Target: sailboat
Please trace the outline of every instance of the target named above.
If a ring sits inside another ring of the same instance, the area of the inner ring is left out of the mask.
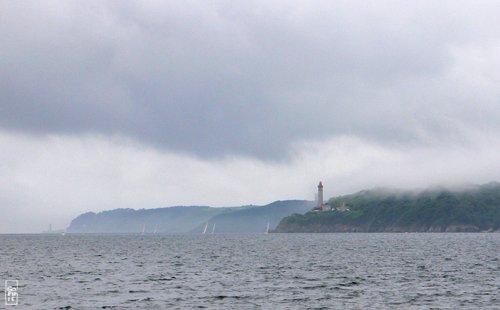
[[[217,224],[214,223],[211,234],[214,234],[215,230],[215,225]]]
[[[267,225],[267,226],[265,234],[268,234],[270,230],[270,224],[268,220]]]
[[[206,233],[208,226],[208,222],[207,222],[203,231],[203,234],[207,234]]]
[[[143,224],[142,231],[142,235],[144,235],[145,231],[145,224]]]

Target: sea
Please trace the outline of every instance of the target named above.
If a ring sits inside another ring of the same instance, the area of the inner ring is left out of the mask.
[[[3,280],[16,280],[17,306],[0,305],[8,309],[352,309],[500,309],[500,233],[363,233],[311,234],[271,234],[140,235],[0,235],[0,274]]]

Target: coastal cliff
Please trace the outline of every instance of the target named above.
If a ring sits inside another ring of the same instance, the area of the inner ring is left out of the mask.
[[[309,212],[305,214],[295,214],[285,217],[273,232],[288,233],[300,232],[309,233],[350,232],[487,232],[500,231],[500,183],[493,182],[479,186],[470,186],[465,189],[458,190],[436,189],[419,192],[402,191],[387,189],[366,190],[350,195],[336,197],[329,200],[328,203],[334,211],[316,212]],[[339,206],[346,206],[345,210],[339,211]]]

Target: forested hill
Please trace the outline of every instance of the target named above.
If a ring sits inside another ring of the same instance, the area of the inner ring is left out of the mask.
[[[287,200],[285,201],[277,201],[264,206],[257,206],[249,208],[240,209],[233,212],[227,212],[216,215],[207,221],[210,228],[215,228],[216,233],[261,233],[266,232],[268,223],[271,230],[274,229],[285,216],[296,213],[303,214],[312,209],[314,205],[313,201],[295,200]],[[206,223],[203,223],[191,232],[198,233],[202,232]]]
[[[436,189],[419,192],[402,191],[383,189],[366,190],[350,195],[336,197],[329,200],[328,204],[336,208],[344,202],[348,210],[342,211],[309,212],[303,215],[295,214],[284,218],[276,228],[275,232],[459,232],[500,231],[500,183],[494,182],[479,186],[471,186],[466,189],[458,190]]]
[[[97,213],[91,212],[81,214],[73,220],[66,231],[70,233],[144,233],[148,234],[155,233],[202,233],[205,226],[210,226],[208,232],[223,233],[264,233],[269,222],[270,228],[274,228],[283,217],[295,213],[304,213],[311,209],[313,205],[311,201],[295,200],[288,200],[284,201],[277,201],[267,205],[259,206],[254,205],[237,207],[217,208],[204,206],[178,207],[172,207],[136,210],[132,209],[116,209]]]

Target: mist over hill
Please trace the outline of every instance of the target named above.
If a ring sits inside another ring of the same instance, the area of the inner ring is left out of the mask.
[[[411,191],[382,188],[361,191],[355,194],[336,197],[329,199],[328,204],[334,208],[345,204],[347,211],[309,212],[303,215],[295,214],[282,219],[275,232],[465,232],[500,231],[500,183],[492,182],[484,185],[469,185],[450,189],[442,188],[435,188],[422,191]]]

